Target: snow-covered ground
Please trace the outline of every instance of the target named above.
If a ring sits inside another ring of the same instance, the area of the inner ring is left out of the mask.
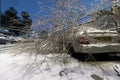
[[[20,50],[18,46],[19,45],[1,45],[0,48],[0,80],[120,80],[120,78],[115,71],[114,72],[113,66],[117,64],[120,64],[120,61],[110,62],[111,61],[105,62],[79,62],[76,60],[70,57],[65,55],[55,54],[48,54],[46,55],[40,54],[36,56],[35,53],[33,53],[31,54]]]

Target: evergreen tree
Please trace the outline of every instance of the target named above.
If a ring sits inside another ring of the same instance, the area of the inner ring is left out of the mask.
[[[30,32],[32,21],[30,18],[30,17],[29,13],[23,11],[21,14],[23,19],[19,19],[21,18],[17,16],[17,11],[12,7],[11,7],[3,13],[2,12],[0,16],[1,18],[1,25],[5,28],[9,30],[9,31],[15,35],[19,36],[20,35],[26,35],[27,33],[27,36]]]
[[[24,11],[23,10],[21,14],[23,19],[23,24],[25,25],[24,28],[24,32],[28,37],[31,31],[32,19],[31,21],[30,17],[29,13],[28,13]]]
[[[13,7],[10,7],[7,11],[5,11],[5,16],[7,21],[6,23],[7,25],[6,26],[8,26],[10,29],[12,25],[17,21],[18,17],[17,17],[17,11]],[[10,26],[10,27],[9,26]]]

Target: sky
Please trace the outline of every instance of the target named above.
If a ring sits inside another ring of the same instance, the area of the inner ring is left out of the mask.
[[[9,7],[14,7],[15,9],[16,11],[17,9],[18,15],[20,18],[21,16],[21,12],[23,11],[27,11],[30,15],[30,16],[33,21],[34,23],[35,21],[35,20],[39,17],[37,16],[47,14],[49,13],[45,13],[45,11],[41,13],[40,12],[41,6],[45,6],[43,5],[47,6],[51,6],[52,3],[51,0],[46,0],[49,2],[45,2],[45,0],[0,0],[1,2],[1,12],[3,12],[9,9]],[[81,0],[83,5],[85,5],[89,11],[91,3],[94,2],[101,1],[99,0]],[[40,2],[44,3],[44,5],[42,4],[40,4]]]
[[[38,14],[40,10],[40,6],[43,6],[39,4],[41,3],[38,2],[42,2],[41,1],[47,5],[49,5],[48,6],[52,4],[49,2],[47,2],[47,4],[44,2],[46,0],[1,0],[1,12],[3,12],[7,10],[8,9],[10,8],[8,7],[13,7],[17,10],[18,14],[18,16],[22,16],[20,15],[22,11],[27,11],[30,15],[33,20],[36,19],[37,16],[35,15]],[[94,1],[92,0],[83,0],[87,3],[89,3],[90,1]],[[42,16],[44,13],[41,13]],[[51,0],[47,0],[49,1]]]
[[[39,7],[37,3],[37,0],[1,0],[1,12],[3,12],[7,10],[8,9],[10,8],[8,7],[13,7],[17,10],[18,14],[18,16],[22,16],[20,15],[22,11],[27,11],[30,15],[33,20],[35,17],[35,12],[36,14],[39,10]]]

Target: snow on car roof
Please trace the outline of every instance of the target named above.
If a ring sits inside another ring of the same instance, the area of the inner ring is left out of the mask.
[[[87,32],[108,32],[113,33],[117,33],[117,31],[113,31],[107,30],[99,30],[95,29],[97,30],[87,30]]]
[[[80,26],[79,29],[79,31],[83,31],[92,32],[106,32],[117,33],[117,31],[115,30],[110,30],[108,29],[104,30],[94,27],[82,26]]]

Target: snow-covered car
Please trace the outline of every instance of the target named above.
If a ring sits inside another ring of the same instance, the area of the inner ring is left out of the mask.
[[[11,35],[7,35],[6,32],[1,32],[0,35],[0,44],[9,44],[19,41],[18,39]]]
[[[75,52],[80,53],[88,53],[86,54],[91,53],[101,53],[116,52],[120,52],[120,35],[117,31],[109,30],[102,30],[94,28],[87,28],[89,27],[85,28],[84,26],[84,28],[79,30],[76,34],[75,36],[75,40],[73,40],[72,45]]]
[[[8,40],[6,35],[0,33],[0,44],[3,44],[10,43],[12,42]]]

